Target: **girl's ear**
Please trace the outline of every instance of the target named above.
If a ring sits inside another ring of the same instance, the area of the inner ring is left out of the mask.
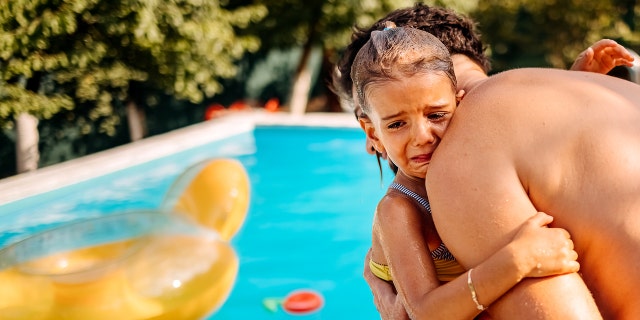
[[[385,153],[385,149],[384,147],[377,136],[374,126],[370,119],[366,119],[360,118],[362,119],[359,119],[361,127],[363,128],[367,137],[372,144],[376,151],[380,153]]]
[[[358,116],[357,119],[358,120],[360,125],[362,129],[366,134],[366,125],[367,121],[368,123],[372,122],[366,117]]]
[[[464,90],[459,90],[456,94],[456,105],[458,105],[463,98],[466,93]]]

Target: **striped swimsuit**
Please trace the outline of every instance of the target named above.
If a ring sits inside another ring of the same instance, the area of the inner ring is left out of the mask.
[[[441,243],[430,255],[434,262],[436,268],[437,276],[440,281],[451,281],[466,271],[456,260],[443,243]],[[389,187],[397,190],[413,199],[426,209],[430,216],[431,214],[431,210],[429,202],[419,195],[400,184],[394,182]],[[391,273],[387,265],[384,265],[370,260],[369,263],[370,268],[373,273],[380,278],[387,281],[392,281]]]

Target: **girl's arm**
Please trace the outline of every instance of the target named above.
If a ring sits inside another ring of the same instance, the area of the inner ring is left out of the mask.
[[[377,308],[377,310],[380,314],[382,320],[409,320],[409,318],[403,303],[393,289],[393,285],[376,277],[371,271],[369,265],[369,261],[371,258],[371,248],[365,257],[365,263],[363,275],[373,294],[374,298],[374,303]]]
[[[525,277],[539,277],[578,271],[577,254],[573,249],[573,245],[566,230],[546,227],[553,219],[549,216],[541,212],[528,220],[511,242],[472,270],[471,280],[478,304],[472,298],[472,291],[469,284],[468,272],[443,285],[439,283],[424,235],[425,225],[432,222],[427,219],[411,204],[407,200],[400,197],[388,197],[379,204],[376,218],[378,230],[398,295],[412,319],[471,319],[481,312],[480,306],[485,307],[490,305]]]
[[[402,196],[388,193],[378,204],[373,224],[374,232],[378,236],[380,245],[392,275],[394,286],[397,292],[397,301],[401,302],[411,319],[416,319],[417,311],[420,307],[419,302],[425,294],[431,292],[440,286],[427,242],[426,234],[429,226],[430,219],[416,208],[415,203]],[[392,301],[388,297],[385,301]]]

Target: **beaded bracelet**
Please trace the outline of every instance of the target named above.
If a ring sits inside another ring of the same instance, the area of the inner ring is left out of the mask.
[[[474,302],[475,303],[478,310],[483,311],[486,309],[483,305],[479,303],[477,296],[477,294],[474,287],[471,276],[472,269],[468,270],[467,282],[471,295],[471,297]]]

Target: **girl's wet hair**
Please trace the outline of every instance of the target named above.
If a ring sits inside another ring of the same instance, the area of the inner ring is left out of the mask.
[[[344,50],[342,57],[336,65],[336,69],[329,80],[331,90],[339,96],[343,107],[347,110],[358,107],[354,104],[352,92],[353,82],[350,74],[353,62],[358,51],[370,38],[372,31],[383,30],[388,21],[394,22],[397,26],[416,28],[430,33],[437,37],[447,48],[451,55],[458,54],[464,55],[476,63],[488,74],[490,67],[490,61],[485,54],[485,47],[481,40],[481,36],[475,22],[470,18],[451,9],[435,6],[430,6],[417,1],[413,6],[399,9],[393,11],[369,27],[362,27],[354,26],[350,44]]]
[[[352,66],[351,73],[359,104],[365,114],[370,113],[370,107],[367,98],[367,89],[372,84],[396,80],[422,73],[440,73],[451,80],[452,90],[456,90],[456,80],[451,59],[448,50],[436,37],[422,30],[406,27],[397,27],[391,22],[387,22],[386,27],[381,31],[373,31],[369,40],[357,53]]]

